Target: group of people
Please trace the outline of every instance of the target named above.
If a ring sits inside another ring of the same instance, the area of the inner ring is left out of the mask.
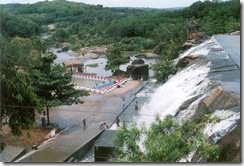
[[[138,101],[136,101],[135,107],[135,111],[138,111],[139,109]],[[123,102],[123,111],[125,107],[125,97],[124,96],[122,97],[121,98]],[[136,98],[136,93],[135,96]]]
[[[109,128],[109,127],[105,122],[101,122],[99,126],[101,130],[102,129]],[[83,125],[85,129],[87,127],[86,124],[86,119],[84,117],[83,121]]]
[[[109,127],[106,122],[102,122],[99,124],[99,128],[102,129],[109,128]],[[115,122],[118,128],[119,126],[120,128],[120,118],[119,120],[118,115],[115,120]],[[138,101],[136,101],[135,106],[135,111],[138,111],[139,109]],[[86,127],[87,127],[86,124],[86,120],[84,117],[83,122],[83,126]],[[124,103],[125,101],[125,97],[124,96],[121,98]],[[124,110],[124,105],[126,104],[123,104],[123,108]]]
[[[101,130],[102,129],[109,128],[109,126],[105,123],[107,122],[101,122],[99,126]]]
[[[109,127],[106,122],[102,122],[99,124],[99,128],[102,129],[109,128]],[[117,116],[115,121],[118,128],[120,125],[120,119],[117,117],[119,116]],[[86,125],[86,120],[84,117],[83,121],[83,125],[86,129],[87,126]]]
[[[100,130],[101,129],[109,128],[109,127],[106,122],[101,122],[99,126]],[[118,128],[119,126],[120,128],[120,120],[117,115],[115,122]]]

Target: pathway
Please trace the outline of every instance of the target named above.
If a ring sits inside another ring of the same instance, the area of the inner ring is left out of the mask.
[[[123,95],[102,95],[94,94],[83,98],[88,102],[84,106],[78,105],[72,105],[71,107],[65,106],[50,110],[50,118],[51,122],[58,123],[62,129],[68,127],[68,129],[59,135],[55,140],[51,141],[48,145],[40,147],[40,148],[30,155],[24,158],[19,160],[18,162],[63,162],[68,159],[71,155],[103,131],[99,127],[99,123],[103,121],[106,122],[110,127],[114,122],[115,118],[123,111],[123,103],[121,97]],[[134,100],[134,94],[141,89],[141,85],[129,91],[125,94],[126,98],[126,102],[125,105],[127,105]],[[87,120],[87,128],[84,128],[82,121],[85,117]]]
[[[240,35],[214,35],[213,37],[220,46],[227,52],[229,56],[234,62],[236,64],[240,67]]]

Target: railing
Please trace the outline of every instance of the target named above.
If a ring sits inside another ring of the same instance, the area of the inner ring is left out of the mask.
[[[119,86],[120,86],[125,83],[125,82],[129,80],[128,78],[124,79],[118,79],[101,76],[98,76],[86,74],[74,74],[73,77],[79,77],[92,80],[98,80],[109,81],[104,84],[101,84],[92,88],[87,87],[83,87],[78,85],[75,86],[75,89],[81,90],[85,90],[91,92],[101,94],[106,94],[110,92]]]

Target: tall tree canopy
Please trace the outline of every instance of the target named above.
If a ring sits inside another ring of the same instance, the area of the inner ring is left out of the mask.
[[[53,61],[56,59],[56,55],[52,54],[47,54],[43,56],[42,56],[39,63],[36,64],[30,71],[31,83],[33,90],[37,95],[42,105],[42,106],[46,107],[47,113],[48,123],[49,125],[49,107],[55,107],[63,105],[70,105],[74,103],[76,104],[80,103],[84,103],[81,101],[79,97],[88,95],[88,92],[83,90],[76,90],[74,89],[74,85],[75,84],[71,83],[72,79],[72,74],[71,72],[67,73],[64,73],[64,68],[60,65],[53,65]]]
[[[107,59],[108,59],[107,64],[105,68],[106,70],[110,70],[115,71],[115,70],[120,68],[118,67],[122,64],[124,64],[128,62],[128,59],[124,56],[123,55],[121,50],[122,48],[114,46],[113,46],[109,48],[106,53]]]
[[[34,125],[35,119],[35,110],[40,111],[41,106],[37,98],[36,94],[32,91],[28,74],[23,71],[17,71],[16,68],[15,63],[11,57],[9,49],[9,43],[4,37],[0,36],[1,56],[1,69],[0,67],[1,74],[0,78],[1,84],[1,118],[4,118],[5,116],[9,117],[9,125],[11,128],[13,133],[18,135],[21,134],[20,128],[28,128]]]

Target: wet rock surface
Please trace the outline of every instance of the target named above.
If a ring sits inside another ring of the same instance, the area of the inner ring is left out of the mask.
[[[159,57],[157,54],[151,53],[142,53],[144,54],[140,54],[136,55],[137,58],[141,58],[150,59],[155,59]]]
[[[135,65],[129,65],[127,68],[127,73],[131,76],[133,80],[139,80],[143,79],[144,80],[148,80],[149,76],[149,65],[147,64],[137,64]]]
[[[217,110],[227,109],[227,110],[229,109],[240,105],[240,99],[239,95],[231,93],[226,91],[220,86],[217,86],[213,91],[211,95],[203,99],[200,103],[198,107],[194,116],[192,117],[193,121],[200,122],[203,116],[203,115],[211,113]]]
[[[219,144],[221,148],[220,157],[218,161],[221,162],[241,162],[240,156],[241,148],[241,124],[239,123],[237,127],[232,131],[218,141],[218,145]]]
[[[144,64],[145,62],[143,59],[139,58],[137,59],[136,59],[132,61],[132,65],[139,64]]]
[[[156,45],[158,46],[154,47],[152,53],[155,54],[159,55],[161,51],[160,45]]]

